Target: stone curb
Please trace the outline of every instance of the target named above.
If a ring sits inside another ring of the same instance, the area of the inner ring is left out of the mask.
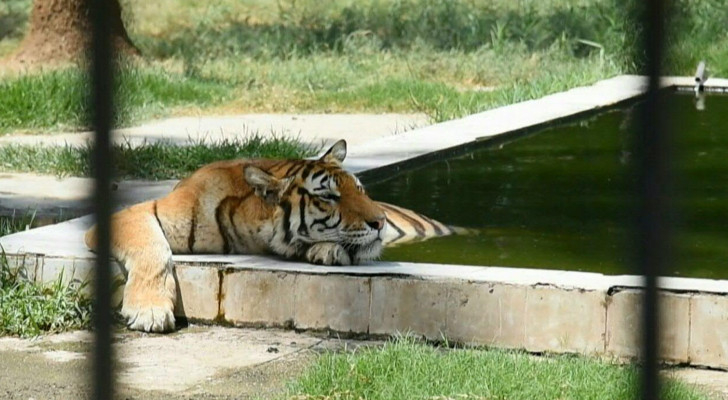
[[[194,321],[228,324],[243,327],[267,327],[322,331],[356,337],[377,337],[411,333],[431,340],[525,350],[533,352],[575,353],[629,360],[639,356],[639,333],[641,305],[641,290],[638,285],[632,287],[618,286],[587,289],[575,286],[562,274],[553,271],[525,270],[529,273],[544,275],[542,280],[528,282],[518,277],[523,270],[512,268],[478,268],[482,270],[508,270],[514,278],[502,280],[457,278],[455,273],[441,273],[448,269],[460,270],[462,266],[401,263],[392,263],[388,271],[367,271],[367,267],[341,267],[332,271],[324,267],[313,268],[309,265],[275,260],[271,266],[250,267],[251,263],[265,264],[272,261],[264,257],[250,257],[245,264],[191,261],[175,257],[175,276],[180,290],[175,315]],[[695,291],[688,293],[664,286],[660,293],[662,304],[661,354],[664,362],[714,368],[728,368],[728,355],[723,349],[728,347],[728,301],[725,294]],[[93,270],[93,258],[66,259],[26,254],[8,256],[12,268],[23,268],[28,278],[40,282],[88,282]],[[115,277],[119,283],[123,282],[123,270],[114,262]],[[118,286],[115,305],[120,305],[122,284]],[[415,268],[427,273],[413,274]],[[634,283],[639,277],[630,277]]]

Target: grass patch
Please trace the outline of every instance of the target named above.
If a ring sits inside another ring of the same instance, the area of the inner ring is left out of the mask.
[[[73,212],[65,212],[61,210],[56,213],[40,215],[34,210],[29,209],[23,213],[14,210],[12,215],[0,215],[0,237],[38,227],[62,222],[80,216]]]
[[[136,146],[131,143],[117,144],[113,148],[117,178],[157,179],[165,179],[182,178],[206,164],[216,161],[240,158],[264,158],[297,159],[315,155],[320,149],[314,146],[304,144],[296,139],[284,138],[269,139],[258,135],[253,135],[244,139],[222,140],[215,142],[198,141],[188,145],[177,145],[167,142],[147,142]],[[33,146],[12,145],[0,146],[0,171],[33,172],[66,176],[92,176],[91,163],[92,148],[90,144],[81,147],[69,146]]]
[[[401,338],[385,344],[383,348],[368,348],[351,353],[324,353],[309,370],[291,386],[286,398],[308,399],[513,399],[603,399],[607,400],[632,399],[637,398],[639,381],[637,367],[621,366],[577,356],[534,357],[520,352],[497,350],[459,350],[441,349],[418,343],[412,338]],[[688,400],[709,398],[690,387],[668,379],[663,387],[662,399]]]
[[[32,283],[26,279],[28,273],[23,269],[11,269],[4,251],[0,247],[0,335],[14,335],[24,337],[31,337],[46,333],[55,333],[69,330],[89,328],[91,321],[91,300],[81,293],[85,286],[76,283],[69,285],[62,282],[60,278],[53,283],[44,285]],[[35,212],[28,212],[22,215],[0,216],[0,237],[25,230],[36,225],[37,221]],[[61,215],[58,219],[65,219]]]
[[[128,125],[145,118],[171,114],[265,112],[424,112],[437,122],[587,84],[619,74],[640,72],[642,55],[635,51],[640,24],[634,22],[633,6],[619,0],[474,1],[454,0],[338,0],[327,2],[308,0],[222,0],[211,3],[188,0],[121,0],[129,34],[145,56],[147,61],[124,69],[119,80],[119,125]],[[85,127],[82,96],[87,89],[79,71],[68,71],[21,78],[0,78],[0,91],[11,94],[0,99],[0,132],[14,130],[55,130]],[[721,1],[674,0],[666,74],[690,75],[700,59],[706,59],[713,76],[728,76],[728,35],[724,28],[728,10]],[[0,55],[18,42],[27,21],[31,0],[10,0],[0,8]]]
[[[36,214],[35,212],[28,212],[22,215],[0,216],[0,237],[29,229],[34,226]]]
[[[33,75],[24,75],[0,80],[0,129],[0,133],[17,130],[39,129],[43,130],[78,129],[86,129],[89,125],[86,119],[89,111],[86,96],[89,91],[90,83],[86,74],[78,69],[72,68]],[[122,126],[156,115],[162,111],[180,106],[189,107],[214,105],[226,98],[228,90],[221,84],[203,81],[176,75],[158,68],[145,68],[126,66],[120,69],[115,89],[117,94],[116,126]]]
[[[64,284],[60,278],[53,283],[45,285],[34,284],[25,279],[23,270],[11,270],[4,252],[0,252],[0,335],[15,335],[23,337],[30,337],[39,335],[43,333],[54,333],[69,330],[89,328],[91,320],[91,301],[82,294],[83,285],[74,284],[70,285]]]

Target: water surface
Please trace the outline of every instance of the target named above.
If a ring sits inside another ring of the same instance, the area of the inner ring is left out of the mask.
[[[481,234],[443,238],[387,249],[384,255],[385,260],[577,270],[616,274],[630,273],[635,220],[633,191],[636,184],[631,172],[633,167],[631,131],[636,108],[630,107],[603,113],[579,122],[555,127],[496,146],[488,146],[462,157],[437,162],[366,187],[373,198],[411,208],[446,223],[478,229]],[[678,177],[673,198],[678,210],[673,220],[675,238],[671,253],[672,267],[662,275],[728,279],[728,96],[711,96],[706,99],[706,110],[697,112],[693,95],[670,95],[676,150],[673,160]]]

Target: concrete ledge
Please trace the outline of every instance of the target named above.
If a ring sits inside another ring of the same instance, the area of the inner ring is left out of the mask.
[[[466,343],[478,343],[486,345],[513,348],[526,348],[527,339],[526,328],[528,319],[526,306],[528,285],[511,285],[499,283],[487,283],[463,282],[451,284],[448,292],[446,332],[448,338],[455,341]]]
[[[444,339],[469,344],[524,349],[535,352],[576,353],[628,359],[638,357],[639,314],[641,303],[641,278],[634,276],[606,276],[601,274],[530,269],[406,263],[379,263],[373,266],[349,267],[323,267],[254,256],[174,256],[179,295],[176,315],[193,320],[257,327],[276,327],[324,331],[360,336],[373,335],[378,336],[409,332],[434,340]],[[701,279],[665,278],[660,280],[663,317],[661,354],[665,362],[728,369],[728,301],[723,292],[713,292],[728,283]],[[56,257],[37,253],[16,253],[8,256],[11,266],[24,269],[28,278],[41,282],[88,280],[93,272],[93,254],[87,251],[73,258]],[[123,282],[124,276],[122,269],[115,265],[115,276]]]
[[[607,309],[607,343],[606,352],[612,356],[632,358],[640,356],[640,338],[634,333],[640,331],[641,327],[642,293],[638,290],[629,289],[614,294],[609,298],[610,303]],[[659,298],[661,303],[660,352],[662,358],[668,362],[679,363],[688,363],[690,359],[688,353],[690,337],[690,308],[691,296],[672,292],[660,292]]]
[[[369,316],[369,334],[390,335],[394,332],[415,332],[429,339],[435,340],[442,339],[443,335],[447,330],[448,293],[451,286],[443,282],[431,281],[425,281],[408,278],[378,277],[371,279],[371,300]]]
[[[539,352],[567,352],[608,355],[619,358],[638,358],[638,339],[641,278],[636,276],[609,276],[593,273],[513,268],[384,262],[358,267],[325,267],[286,261],[270,257],[214,255],[174,255],[179,296],[176,315],[194,320],[229,323],[240,326],[256,326],[322,330],[359,335],[393,335],[399,332],[410,332],[435,340],[443,338],[464,343],[522,349]],[[723,349],[728,347],[728,281],[680,278],[659,278],[663,303],[662,356],[664,361],[728,369],[728,355]],[[83,233],[90,223],[89,217],[74,220],[0,238],[11,266],[23,270],[28,278],[40,282],[89,280],[93,271],[94,256],[82,243]],[[125,272],[117,263],[113,263],[116,278],[123,283]]]
[[[607,291],[568,290],[560,287],[535,285],[527,287],[526,294],[526,349],[535,352],[568,352],[595,355],[604,353],[607,303]]]
[[[691,364],[720,368],[728,368],[728,298],[724,296],[701,294],[695,294],[690,300],[689,360]]]

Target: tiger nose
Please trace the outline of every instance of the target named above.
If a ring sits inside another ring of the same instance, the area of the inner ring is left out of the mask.
[[[367,221],[367,225],[373,229],[380,231],[384,228],[384,226],[386,219],[385,217],[378,217],[378,218],[372,221]]]

